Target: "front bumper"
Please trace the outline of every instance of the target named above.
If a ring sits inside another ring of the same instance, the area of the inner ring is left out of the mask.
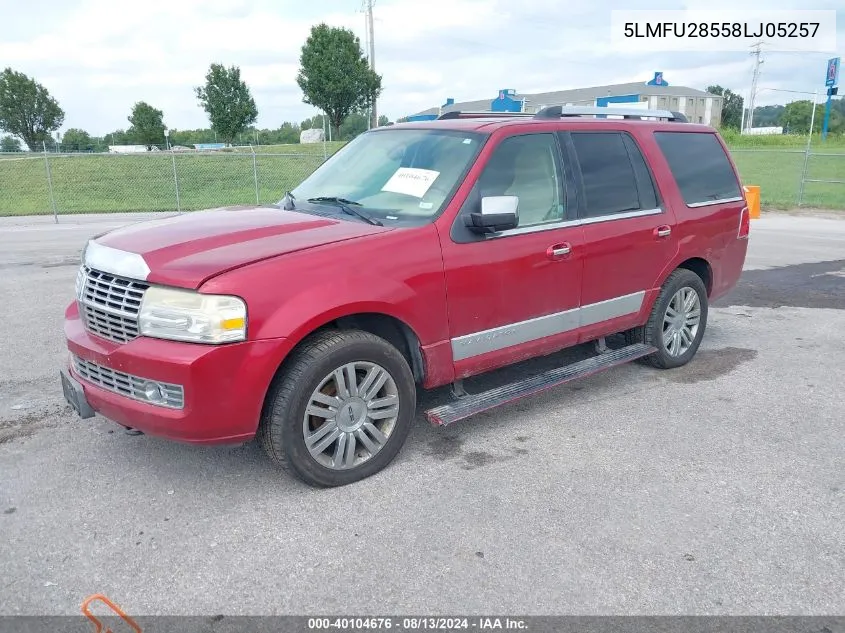
[[[124,344],[118,344],[93,335],[85,329],[74,302],[66,311],[64,327],[68,350],[77,357],[115,371],[164,383],[183,386],[184,392],[184,406],[176,409],[143,402],[94,384],[78,373],[69,361],[67,371],[82,387],[85,401],[94,411],[119,424],[137,429],[147,434],[182,442],[201,443],[231,443],[249,440],[256,433],[265,396],[276,370],[291,348],[287,339],[268,339],[215,346],[185,343],[141,337]]]

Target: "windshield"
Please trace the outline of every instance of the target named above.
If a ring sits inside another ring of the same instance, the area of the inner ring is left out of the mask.
[[[393,221],[429,219],[438,214],[480,149],[484,137],[478,134],[446,130],[391,129],[361,134],[324,163],[292,192],[297,206],[303,201],[321,202],[315,199],[332,197],[357,205],[369,215],[387,223]]]

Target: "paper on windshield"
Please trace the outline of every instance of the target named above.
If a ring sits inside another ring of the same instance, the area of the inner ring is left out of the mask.
[[[432,185],[441,172],[425,169],[400,167],[393,175],[382,188],[382,191],[397,193],[413,196],[418,198],[422,198]]]

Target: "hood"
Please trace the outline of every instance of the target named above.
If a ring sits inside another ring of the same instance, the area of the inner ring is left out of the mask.
[[[143,278],[152,283],[192,288],[197,288],[210,277],[264,259],[327,244],[392,230],[388,228],[370,225],[353,220],[327,218],[269,207],[230,207],[187,213],[183,215],[133,224],[107,233],[94,239],[86,251],[87,265],[115,274],[135,278]]]

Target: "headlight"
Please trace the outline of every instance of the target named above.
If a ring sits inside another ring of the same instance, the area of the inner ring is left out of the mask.
[[[201,294],[193,291],[152,286],[145,291],[139,315],[140,333],[145,336],[181,341],[215,344],[246,340],[246,305],[239,297]]]

